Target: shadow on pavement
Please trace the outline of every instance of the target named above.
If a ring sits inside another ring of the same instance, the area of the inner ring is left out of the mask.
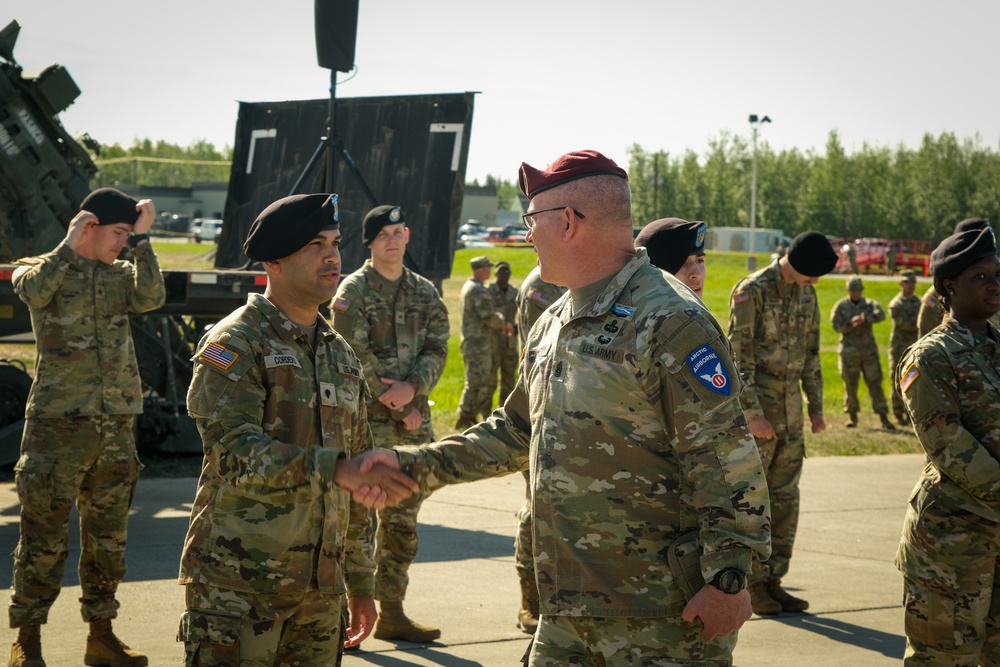
[[[798,629],[815,633],[835,641],[879,653],[887,657],[902,659],[904,654],[906,641],[904,636],[872,629],[824,616],[805,614],[803,615],[784,615],[773,617],[773,620]]]

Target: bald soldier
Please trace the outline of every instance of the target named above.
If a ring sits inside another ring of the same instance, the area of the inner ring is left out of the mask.
[[[432,283],[404,266],[404,254],[411,235],[401,207],[383,204],[369,211],[362,222],[362,240],[371,253],[362,267],[342,280],[332,306],[334,328],[345,337],[358,357],[369,387],[368,418],[374,440],[380,447],[393,448],[400,445],[428,443],[434,438],[428,397],[444,371],[450,329],[447,309]],[[417,516],[425,496],[417,493],[399,505],[380,511],[376,551],[375,597],[380,603],[380,613],[374,635],[379,639],[397,639],[426,644],[440,637],[440,630],[413,621],[402,611],[409,580],[408,571],[418,552]]]
[[[181,558],[179,582],[185,586],[185,606],[177,636],[184,645],[186,665],[212,667],[243,665],[337,665],[346,645],[357,645],[371,632],[376,620],[372,550],[375,518],[368,508],[401,502],[416,488],[400,471],[392,450],[374,450],[367,418],[368,390],[358,357],[318,312],[334,296],[340,279],[340,240],[337,195],[313,194],[285,197],[265,208],[252,225],[243,247],[247,257],[261,263],[269,279],[264,294],[250,293],[246,304],[215,325],[199,342],[186,404],[203,440],[204,460]],[[368,456],[382,464],[362,473],[360,465]],[[349,611],[350,627],[343,627],[342,611]]]
[[[530,328],[517,385],[502,407],[483,423],[429,446],[397,449],[403,467],[425,488],[530,470],[536,579],[539,589],[540,620],[525,660],[529,667],[572,664],[620,666],[664,662],[730,665],[738,628],[752,615],[744,583],[753,559],[768,557],[768,507],[763,469],[738,401],[741,386],[723,331],[699,299],[674,278],[649,264],[646,252],[633,247],[630,192],[626,172],[604,155],[590,149],[560,156],[545,170],[522,164],[518,182],[529,200],[527,240],[535,246],[542,279],[570,289]]]
[[[823,384],[819,352],[820,317],[815,285],[821,276],[833,271],[838,260],[837,254],[823,234],[810,231],[798,235],[790,244],[787,254],[737,283],[730,297],[729,336],[740,375],[746,384],[740,399],[756,441],[767,477],[772,515],[772,556],[766,563],[755,563],[750,585],[753,610],[759,614],[806,611],[808,602],[787,592],[780,583],[789,570],[799,514],[799,485],[804,457],[803,411],[802,398],[804,392],[813,434],[825,430],[823,411]]]
[[[900,292],[891,299],[888,308],[892,323],[888,361],[891,380],[891,401],[893,413],[900,425],[907,426],[910,422],[901,396],[898,389],[899,373],[897,367],[906,349],[918,339],[917,322],[922,300],[915,295],[916,275],[913,270],[905,270],[900,273]]]
[[[889,432],[896,429],[888,418],[888,407],[882,385],[882,365],[872,326],[885,320],[887,316],[879,303],[863,296],[863,282],[860,276],[854,276],[845,283],[849,295],[837,301],[831,312],[832,327],[840,336],[838,349],[839,355],[839,370],[845,386],[845,413],[849,415],[848,429],[858,426],[858,414],[860,407],[857,391],[860,378],[864,378],[872,403],[873,411],[879,416],[882,427]]]

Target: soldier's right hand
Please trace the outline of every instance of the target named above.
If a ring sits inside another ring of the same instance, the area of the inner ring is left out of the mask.
[[[419,488],[414,480],[399,470],[398,458],[393,450],[375,449],[366,451],[352,458],[339,458],[334,473],[334,482],[351,493],[354,500],[369,508],[381,509],[387,506],[395,506],[410,496]]]
[[[748,424],[751,432],[755,438],[764,440],[773,439],[777,436],[771,423],[768,419],[762,417],[756,419],[750,420]]]
[[[81,211],[70,221],[65,239],[66,244],[75,251],[76,251],[89,233],[92,228],[99,224],[98,218],[92,213],[88,211]]]

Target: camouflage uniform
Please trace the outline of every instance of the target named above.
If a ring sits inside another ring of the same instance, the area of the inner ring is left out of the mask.
[[[925,293],[921,300],[921,306],[918,315],[918,337],[923,337],[941,323],[946,312],[941,300],[935,288],[932,285]]]
[[[147,242],[134,249],[134,261],[116,261],[110,264],[83,258],[63,242],[51,253],[22,260],[12,279],[15,292],[28,305],[37,344],[35,375],[26,406],[26,423],[15,477],[20,504],[20,540],[14,554],[13,592],[9,613],[11,628],[46,623],[50,607],[60,591],[67,558],[69,517],[74,502],[80,513],[81,550],[79,570],[83,619],[88,622],[111,619],[117,616],[116,589],[127,569],[124,557],[128,511],[140,467],[132,434],[134,415],[142,412],[142,392],[128,315],[153,310],[165,302],[164,282],[153,249]]]
[[[445,366],[449,333],[448,311],[432,283],[404,267],[399,282],[391,282],[382,277],[367,259],[362,268],[346,277],[341,283],[333,303],[334,327],[348,342],[358,356],[371,393],[368,403],[368,418],[374,441],[381,447],[391,448],[406,444],[424,444],[434,439],[427,397],[437,383]],[[382,510],[379,515],[376,582],[376,598],[382,600],[404,600],[408,580],[407,572],[418,551],[417,514],[425,496],[415,494],[398,506]],[[382,377],[408,381],[414,385],[416,394],[411,404],[392,410],[376,399],[389,388],[381,381]],[[401,423],[412,405],[420,410],[423,423],[410,432]]]
[[[882,385],[882,368],[878,349],[872,330],[872,325],[884,321],[886,317],[884,310],[876,301],[862,296],[856,303],[849,297],[844,297],[837,302],[831,312],[832,328],[841,335],[838,347],[839,355],[839,370],[845,386],[845,412],[854,415],[859,411],[859,402],[857,392],[860,376],[863,375],[872,401],[873,412],[880,415],[887,415],[888,408]],[[865,315],[865,322],[855,327],[850,326],[851,318],[861,314]]]
[[[494,336],[502,328],[505,321],[494,305],[492,296],[486,286],[474,278],[470,278],[463,286],[459,297],[462,309],[461,352],[463,357],[465,381],[459,404],[460,421],[476,421],[479,416],[486,417],[492,412],[492,392],[496,386],[495,373],[492,383],[488,377],[493,366]]]
[[[526,346],[528,335],[532,327],[546,309],[566,292],[566,288],[548,283],[540,278],[540,268],[536,266],[525,278],[517,295],[517,317],[519,344],[523,350]],[[528,471],[524,471],[526,494],[525,501],[517,514],[519,525],[518,532],[515,538],[515,565],[522,588],[522,596],[528,598],[524,601],[534,606],[536,615],[538,594],[535,580],[533,556],[530,499],[530,476]]]
[[[796,534],[800,503],[799,485],[804,457],[803,413],[802,394],[806,395],[806,408],[810,416],[821,416],[823,407],[819,341],[820,314],[814,287],[784,283],[777,260],[738,282],[730,298],[729,337],[733,347],[733,355],[745,388],[740,398],[747,420],[766,418],[772,425],[776,434],[774,439],[757,439],[757,445],[767,478],[771,507],[771,530],[772,552],[769,562],[756,565],[750,581],[755,583],[782,579],[788,572]]]
[[[588,308],[573,315],[571,298],[561,299],[534,324],[522,358],[520,379],[501,412],[467,432],[426,447],[399,449],[400,463],[425,489],[530,469],[536,570],[542,618],[536,637],[535,665],[559,662],[542,627],[568,619],[619,629],[630,618],[655,628],[662,658],[729,666],[735,633],[704,643],[697,634],[698,624],[684,624],[679,616],[689,597],[724,568],[736,568],[748,573],[754,556],[764,561],[768,554],[768,504],[763,469],[737,398],[742,387],[730,360],[728,341],[701,302],[676,279],[650,265],[644,248],[608,282]],[[601,646],[606,660],[623,664],[637,647],[622,639]]]
[[[517,335],[509,336],[501,330],[494,331],[495,346],[493,364],[490,374],[494,387],[498,369],[500,374],[500,391],[499,398],[501,404],[513,389],[516,379],[517,367],[519,355]],[[503,314],[506,322],[515,323],[518,306],[518,288],[510,283],[505,291],[500,288],[498,282],[493,282],[488,287],[494,303],[495,310]]]
[[[189,664],[231,665],[238,650],[241,660],[276,664],[337,664],[343,649],[340,621],[345,590],[352,597],[374,594],[372,547],[374,523],[372,514],[332,482],[337,458],[353,456],[372,447],[366,407],[368,392],[359,361],[347,343],[320,317],[313,347],[308,334],[281,314],[262,294],[250,294],[247,303],[211,329],[200,344],[187,401],[204,443],[205,459],[182,555],[179,582],[186,585],[188,607],[181,619],[178,640],[184,642]],[[291,616],[283,635],[274,629]]]
[[[992,325],[987,332],[974,332],[947,315],[942,326],[918,341],[903,357],[900,386],[916,434],[927,455],[927,464],[911,495],[896,561],[904,576],[904,606],[907,643],[905,665],[967,666],[1000,664],[1000,472],[1000,345],[1000,334]]]
[[[892,324],[888,361],[891,380],[891,403],[894,416],[901,417],[905,414],[905,406],[898,390],[899,372],[898,365],[906,349],[918,339],[917,325],[918,317],[921,307],[922,300],[915,295],[906,298],[900,293],[893,297],[888,306]]]

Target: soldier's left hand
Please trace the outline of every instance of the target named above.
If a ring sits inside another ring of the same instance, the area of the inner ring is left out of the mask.
[[[150,230],[156,215],[155,207],[153,201],[149,199],[144,199],[139,201],[136,207],[138,214],[138,218],[133,226],[133,233],[138,234],[146,233]]]
[[[402,422],[404,429],[411,431],[420,427],[423,421],[420,411],[415,406],[410,406],[409,411],[403,419]]]
[[[346,633],[348,638],[344,643],[345,648],[358,645],[372,633],[377,617],[377,613],[374,598],[370,596],[349,596],[348,601],[348,606],[350,625]]]
[[[399,409],[409,404],[413,399],[415,395],[415,388],[412,383],[405,381],[386,378],[380,378],[383,383],[389,385],[389,388],[378,397],[379,402],[393,410]]]
[[[701,636],[703,640],[709,641],[718,636],[726,635],[739,629],[753,614],[749,592],[745,589],[735,594],[728,594],[707,583],[695,594],[682,611],[682,619],[692,624],[697,619],[701,619],[703,625]]]
[[[825,430],[825,421],[822,415],[810,415],[812,433],[819,433]]]

